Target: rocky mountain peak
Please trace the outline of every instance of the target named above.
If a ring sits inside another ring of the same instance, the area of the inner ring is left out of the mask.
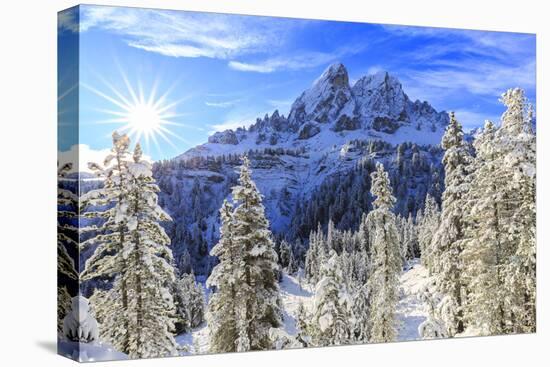
[[[325,70],[321,75],[314,83],[314,87],[319,86],[323,87],[328,86],[334,88],[349,88],[349,78],[347,70],[343,64],[338,62],[330,65]]]
[[[305,91],[293,104],[289,115],[289,119],[292,125],[296,127],[300,127],[307,122],[312,123],[328,123],[338,118],[342,110],[351,102],[353,103],[348,73],[343,64],[336,63],[329,66],[313,84],[311,88]]]
[[[221,150],[225,152],[229,149],[250,149],[259,145],[276,146],[295,146],[300,145],[318,135],[325,136],[322,140],[327,142],[336,138],[335,132],[341,138],[346,139],[347,134],[352,134],[356,137],[363,132],[365,137],[374,137],[388,141],[412,141],[438,143],[449,120],[446,111],[438,112],[429,103],[410,100],[397,77],[385,71],[363,76],[350,87],[348,71],[342,63],[334,63],[325,69],[323,73],[294,101],[287,118],[276,110],[270,115],[266,114],[247,129],[242,128],[216,133],[207,140],[215,151],[218,145],[227,146]],[[201,150],[191,149],[189,154],[204,154]]]

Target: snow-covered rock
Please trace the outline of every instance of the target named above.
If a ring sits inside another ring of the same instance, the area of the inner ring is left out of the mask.
[[[69,340],[84,343],[94,342],[99,340],[98,322],[89,314],[89,301],[84,297],[79,295],[72,298],[72,309],[65,317],[63,321],[63,335]]]
[[[95,362],[104,361],[125,360],[129,359],[126,354],[119,352],[110,345],[98,342],[86,343],[82,343],[62,339],[64,340],[58,340],[58,354],[79,362]]]

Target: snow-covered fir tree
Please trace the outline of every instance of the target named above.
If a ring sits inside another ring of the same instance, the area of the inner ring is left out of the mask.
[[[128,302],[128,287],[126,283],[126,278],[121,275],[128,270],[126,258],[121,254],[128,239],[129,232],[128,225],[128,217],[120,215],[128,206],[127,193],[129,178],[128,166],[133,159],[129,150],[130,141],[127,135],[121,135],[114,131],[112,138],[113,142],[111,152],[101,164],[89,163],[89,168],[104,181],[101,189],[92,190],[81,196],[81,206],[95,208],[109,207],[106,211],[88,211],[83,214],[84,217],[101,218],[104,222],[98,230],[98,235],[81,243],[81,249],[97,245],[95,252],[87,261],[82,276],[83,281],[97,277],[116,278],[110,292],[96,290],[90,299],[92,303],[92,308],[100,324],[104,325],[101,329],[101,339],[110,342],[118,351],[129,353],[129,340],[127,331],[129,327]]]
[[[306,278],[312,283],[317,283],[320,277],[320,270],[323,262],[326,261],[328,254],[328,249],[327,242],[323,234],[322,228],[319,222],[317,230],[310,233],[308,252],[306,253],[305,268]]]
[[[359,284],[357,289],[355,289],[353,293],[352,314],[352,326],[353,330],[352,335],[354,340],[363,343],[369,342],[370,336],[370,330],[371,326],[370,321],[370,305],[368,297],[368,289],[366,284]]]
[[[233,207],[228,201],[224,201],[220,211],[221,222],[219,242],[211,249],[211,255],[218,258],[219,262],[214,268],[207,282],[208,286],[214,289],[208,304],[207,320],[209,331],[210,351],[214,353],[231,352],[236,352],[236,342],[238,338],[237,321],[237,314],[236,310],[238,306],[236,296],[239,285],[239,276],[241,260],[240,244],[235,241],[233,237],[234,230]]]
[[[102,337],[118,349],[133,358],[141,358],[173,355],[177,355],[177,345],[172,334],[175,318],[175,307],[172,296],[167,287],[175,278],[169,239],[159,223],[171,219],[160,207],[157,202],[157,194],[159,190],[152,175],[150,163],[143,159],[141,147],[137,143],[131,156],[128,150],[130,142],[127,136],[114,133],[112,153],[105,160],[102,167],[96,164],[92,166],[100,177],[104,178],[104,188],[89,192],[82,200],[88,204],[106,203],[111,207],[104,212],[91,212],[86,215],[106,218],[101,234],[90,241],[100,244],[87,262],[84,272],[84,280],[99,277],[114,277],[114,284],[110,290],[102,293],[103,299],[94,306],[100,315],[104,307],[103,314],[108,316],[101,320],[103,327]]]
[[[450,113],[450,121],[442,140],[442,146],[445,151],[443,161],[445,168],[445,188],[442,201],[441,224],[432,239],[432,255],[436,260],[437,290],[442,296],[442,313],[446,326],[448,335],[453,336],[464,331],[463,307],[464,299],[464,289],[463,268],[460,256],[463,250],[466,236],[465,209],[467,205],[467,195],[470,189],[472,158],[469,148],[464,140],[462,126],[458,121],[453,113]]]
[[[429,270],[430,274],[433,274],[439,263],[436,257],[438,253],[436,250],[437,245],[432,239],[439,226],[440,216],[439,209],[435,200],[431,195],[427,195],[426,198],[424,208],[421,216],[420,214],[417,221],[418,229],[418,238],[422,264],[424,266]]]
[[[232,189],[233,199],[237,204],[233,214],[234,224],[233,238],[240,246],[241,256],[239,266],[240,270],[238,280],[237,299],[239,300],[237,325],[238,329],[237,351],[260,350],[272,348],[272,343],[269,337],[269,329],[281,326],[281,303],[277,275],[278,270],[277,257],[269,228],[269,223],[266,217],[261,195],[251,177],[250,160],[244,155],[238,185]]]
[[[204,312],[205,304],[204,295],[202,287],[196,283],[194,275],[183,273],[172,285],[172,292],[176,306],[176,313],[177,317],[176,326],[176,333],[188,332],[190,329],[198,327],[204,320]]]
[[[296,340],[301,346],[306,347],[310,346],[311,342],[310,329],[310,316],[304,306],[303,302],[300,302],[297,309],[296,318]]]
[[[232,194],[236,206],[230,218],[225,219],[232,224],[225,228],[230,235],[228,242],[237,246],[234,261],[235,266],[221,259],[220,264],[215,269],[213,279],[208,281],[223,293],[224,279],[229,278],[228,284],[234,284],[235,297],[231,303],[235,313],[235,339],[229,344],[230,338],[224,338],[219,342],[214,342],[210,347],[216,349],[243,351],[269,349],[273,347],[270,332],[270,328],[278,328],[281,324],[281,301],[279,297],[277,256],[269,227],[269,223],[265,216],[261,195],[251,177],[249,158],[244,155],[238,185],[233,187]],[[227,297],[214,298],[209,307],[214,329],[211,333],[215,340],[221,322],[216,319],[228,317],[219,311],[230,306]],[[215,246],[220,248],[212,253],[217,256],[225,251],[223,241]]]
[[[279,262],[281,266],[283,269],[287,269],[292,262],[293,260],[292,246],[286,241],[284,239],[280,244],[279,249],[280,247],[279,254]]]
[[[532,123],[529,109],[522,90],[513,88],[503,95],[502,100],[508,110],[503,114],[501,127],[497,128],[487,121],[482,134],[473,142],[476,149],[476,169],[470,194],[472,208],[469,213],[469,238],[463,256],[468,284],[468,296],[465,314],[467,321],[483,335],[519,332],[533,332],[535,328],[535,239],[536,214],[535,209],[535,138],[531,128]]]
[[[371,240],[371,253],[368,279],[367,283],[370,308],[370,342],[388,342],[394,340],[396,335],[395,324],[395,310],[398,299],[398,278],[402,268],[399,238],[396,223],[396,218],[392,210],[395,200],[392,194],[388,175],[382,164],[378,163],[376,171],[372,175],[372,185],[371,192],[375,199],[373,203],[374,209],[367,215],[368,230]]]
[[[71,222],[78,220],[78,197],[72,190],[63,187],[62,182],[72,167],[72,163],[67,163],[58,168],[58,177],[59,183],[58,188],[57,203],[58,207],[57,214],[58,218],[57,241],[57,274],[58,278],[57,299],[58,332],[62,333],[63,319],[71,309],[71,295],[67,286],[69,284],[77,285],[79,277],[73,258],[69,254],[67,248],[78,249],[78,227]]]
[[[333,249],[329,255],[329,259],[321,266],[321,280],[316,284],[313,315],[312,317],[311,330],[312,343],[316,346],[324,346],[350,344],[351,340],[351,327],[350,323],[351,313],[351,300],[348,292],[345,286],[344,278],[341,267],[341,259]]]

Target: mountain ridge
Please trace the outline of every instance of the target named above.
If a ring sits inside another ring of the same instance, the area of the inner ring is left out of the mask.
[[[232,151],[242,153],[247,149],[271,147],[295,148],[299,146],[308,145],[308,140],[328,129],[326,140],[333,140],[330,135],[348,135],[350,139],[359,138],[363,135],[395,144],[408,141],[431,145],[438,144],[449,119],[445,111],[436,111],[428,102],[417,100],[413,102],[404,91],[402,85],[396,77],[385,71],[363,76],[350,86],[348,71],[342,63],[334,63],[325,69],[309,88],[302,92],[294,101],[287,117],[275,110],[272,114],[259,118],[247,128],[228,129],[209,136],[207,143],[201,144],[188,150],[178,157],[183,159],[195,156],[228,154]],[[239,144],[244,149],[238,149]]]
[[[337,63],[328,67],[314,83],[297,97],[286,117],[277,111],[258,119],[249,127],[215,133],[209,137],[208,142],[197,146],[173,159],[155,163],[154,174],[160,187],[159,202],[175,221],[165,225],[173,243],[174,256],[180,269],[191,269],[197,274],[207,275],[213,263],[208,251],[217,241],[219,233],[219,210],[224,199],[231,200],[231,187],[235,185],[241,154],[246,154],[250,157],[252,177],[263,197],[263,204],[273,234],[294,243],[307,243],[309,233],[320,225],[325,228],[330,220],[338,228],[344,230],[357,228],[363,214],[372,209],[372,198],[370,194],[370,176],[377,162],[383,163],[390,176],[396,202],[396,212],[402,216],[415,215],[422,206],[428,192],[438,201],[443,183],[440,142],[448,120],[446,112],[438,112],[426,102],[411,101],[396,78],[385,71],[361,78],[351,87],[347,71],[342,64]]]

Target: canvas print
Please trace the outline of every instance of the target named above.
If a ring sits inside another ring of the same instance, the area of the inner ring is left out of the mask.
[[[528,34],[102,6],[81,5],[58,13],[58,291],[57,329],[59,354],[80,361],[94,361],[318,347],[536,332],[536,36]]]

